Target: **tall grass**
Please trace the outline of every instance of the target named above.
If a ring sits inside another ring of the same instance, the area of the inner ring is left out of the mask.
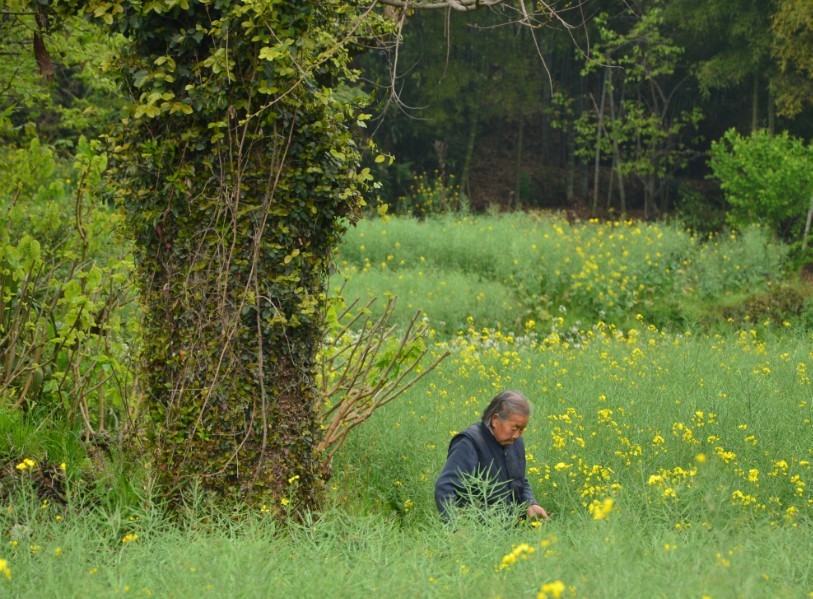
[[[368,286],[377,296],[396,292],[406,313],[422,308],[434,324],[449,320],[433,337],[433,353],[452,352],[438,368],[351,433],[335,460],[324,511],[297,522],[274,522],[271,510],[213,507],[201,496],[191,496],[185,513],[169,520],[151,498],[149,479],[143,472],[122,491],[112,482],[89,497],[81,491],[84,464],[65,463],[66,503],[43,499],[39,466],[3,469],[0,555],[11,578],[5,578],[0,560],[0,595],[20,597],[222,596],[279,597],[399,595],[427,597],[803,597],[813,592],[813,572],[807,557],[813,549],[813,446],[813,335],[794,320],[744,319],[718,331],[664,329],[649,317],[663,298],[676,302],[767,285],[782,253],[756,232],[704,243],[679,230],[653,225],[576,225],[514,216],[505,218],[362,223],[341,252],[341,271],[353,271],[345,295]],[[478,419],[487,400],[503,389],[519,389],[534,402],[531,424],[525,435],[529,478],[537,499],[554,517],[537,528],[504,512],[464,513],[450,527],[441,522],[433,502],[433,483],[444,462],[450,436]],[[589,303],[578,289],[586,286],[632,303],[615,323]],[[0,433],[15,441],[18,452],[38,450],[23,440],[30,424],[0,419]],[[77,449],[61,454],[87,460]]]
[[[626,327],[639,312],[652,322],[682,330],[688,320],[697,319],[696,303],[707,311],[709,303],[732,294],[752,294],[781,279],[787,250],[758,227],[712,239],[702,239],[674,226],[657,223],[623,222],[610,223],[586,222],[571,224],[557,216],[515,213],[499,216],[439,216],[423,221],[407,218],[390,218],[364,221],[349,232],[338,256],[334,288],[345,278],[344,296],[365,298],[391,292],[403,299],[399,315],[402,320],[421,309],[440,331],[451,334],[467,328],[471,317],[477,326],[519,331],[528,319],[546,323],[566,309],[568,322],[590,323],[601,320]]]
[[[302,523],[275,524],[266,513],[213,509],[201,498],[191,498],[186,516],[167,521],[145,491],[137,503],[98,502],[96,508],[71,509],[30,496],[9,498],[0,520],[5,536],[0,558],[6,559],[13,579],[0,582],[12,596],[188,596],[193,593],[247,597],[388,594],[447,597],[536,596],[544,584],[563,583],[565,597],[660,596],[799,597],[813,590],[813,574],[805,557],[813,548],[811,529],[811,373],[813,354],[810,336],[792,328],[781,330],[761,324],[730,335],[670,335],[641,322],[632,332],[599,325],[568,341],[557,332],[516,336],[473,330],[444,344],[454,351],[430,380],[423,380],[401,401],[388,405],[356,431],[337,457],[325,512]],[[450,434],[476,420],[486,400],[501,388],[520,388],[535,404],[526,440],[530,480],[538,500],[553,513],[553,520],[535,529],[501,514],[461,517],[452,528],[442,525],[433,505],[432,484],[442,465]]]

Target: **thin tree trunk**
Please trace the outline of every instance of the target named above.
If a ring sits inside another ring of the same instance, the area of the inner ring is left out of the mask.
[[[612,137],[613,155],[613,173],[617,176],[618,180],[620,204],[620,209],[622,216],[626,214],[627,209],[626,204],[626,199],[624,181],[623,175],[618,168],[621,163],[621,159],[619,147],[616,139]],[[610,117],[611,123],[615,122],[616,118],[614,98],[610,71],[609,73],[610,77],[609,97]]]
[[[574,198],[575,175],[576,167],[575,140],[575,131],[568,131],[566,134],[566,149],[567,153],[566,160],[566,199],[569,206],[573,204]]]
[[[753,78],[752,95],[751,132],[758,130],[759,104],[759,75],[755,73]]]
[[[601,141],[604,128],[604,109],[608,83],[608,67],[604,73],[601,96],[597,113],[597,121],[596,142],[594,162],[594,175],[593,198],[591,213],[593,217],[597,212],[600,175]]]
[[[807,244],[808,239],[813,221],[813,195],[811,195],[810,204],[806,220],[806,222],[802,240],[802,255],[805,252]]]
[[[475,101],[471,113],[471,120],[467,142],[461,178],[461,186],[469,201],[472,197],[469,180],[470,170],[474,152],[478,130],[479,112],[479,104]]]
[[[615,170],[615,156],[612,158],[610,174],[608,178],[608,187],[606,197],[606,206],[605,210],[609,213],[610,208],[612,204],[614,192],[614,182],[615,178],[614,174]]]
[[[524,118],[520,109],[518,116],[517,145],[516,158],[515,175],[515,204],[514,209],[517,210],[521,207],[523,199],[521,195],[522,164],[524,135]]]

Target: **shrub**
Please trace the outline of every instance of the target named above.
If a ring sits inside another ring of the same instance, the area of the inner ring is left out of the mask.
[[[116,234],[122,215],[109,207],[103,199],[104,186],[101,178],[107,162],[95,143],[80,139],[72,165],[59,163],[52,150],[35,139],[24,149],[8,150],[0,176],[0,217],[5,225],[0,230],[0,407],[36,411],[45,419],[63,420],[82,430],[87,438],[113,429],[120,418],[133,381],[127,362],[128,344],[132,341],[135,323],[124,307],[133,301],[134,291],[129,281],[133,264],[127,244]]]
[[[732,208],[727,217],[729,223],[736,228],[742,228],[759,222],[787,241],[800,239],[813,192],[813,150],[800,139],[789,136],[786,132],[776,135],[764,130],[755,131],[748,137],[743,137],[733,129],[726,132],[722,138],[712,144],[709,164],[715,178],[719,179],[726,198]]]

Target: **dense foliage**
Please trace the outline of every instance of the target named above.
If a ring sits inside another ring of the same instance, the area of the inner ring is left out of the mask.
[[[811,52],[805,33],[809,11],[792,2],[649,0],[609,2],[589,1],[559,14],[570,27],[557,20],[535,21],[536,29],[528,29],[509,2],[499,10],[450,15],[448,21],[421,12],[407,18],[397,62],[382,51],[368,55],[362,65],[381,97],[384,116],[376,132],[376,141],[395,155],[400,168],[379,173],[385,183],[382,197],[394,208],[403,209],[414,177],[440,178],[446,184],[452,174],[476,211],[489,207],[562,208],[584,215],[628,214],[650,218],[676,212],[686,221],[709,232],[724,221],[718,216],[729,207],[706,164],[711,143],[733,128],[745,136],[759,129],[806,138],[811,134],[811,113],[805,100]]]
[[[715,177],[719,179],[731,209],[726,217],[733,227],[740,228],[757,221],[761,222],[785,240],[804,243],[810,229],[804,227],[806,216],[813,208],[813,150],[800,139],[791,137],[786,133],[772,135],[765,131],[757,131],[745,138],[731,129],[718,141],[711,145],[710,166]]]
[[[3,221],[0,323],[3,409],[33,420],[59,419],[90,442],[104,443],[111,426],[149,444],[147,460],[174,499],[195,479],[222,497],[282,507],[316,506],[329,459],[323,455],[317,358],[335,247],[374,196],[373,171],[384,181],[384,200],[418,216],[488,207],[588,206],[593,213],[638,212],[647,218],[700,206],[693,223],[721,222],[716,192],[704,189],[706,145],[731,127],[805,130],[809,117],[783,84],[809,74],[802,14],[793,16],[791,3],[713,2],[701,10],[682,1],[584,2],[578,28],[566,27],[570,11],[528,15],[525,3],[507,2],[478,16],[427,16],[363,1],[299,3],[215,0],[13,0],[0,13],[1,52],[14,59],[0,64],[0,129]],[[714,293],[735,295],[745,285],[758,292],[779,270],[785,250],[748,225],[766,214],[774,232],[799,238],[801,202],[766,192],[756,214],[731,193],[729,222],[744,230],[729,252],[698,258],[682,248],[631,257],[605,250],[596,260],[572,260],[558,248],[546,249],[542,265],[518,256],[496,280],[484,275],[474,296],[503,293],[517,299],[512,326],[554,321],[558,306],[571,305],[580,318],[630,321],[632,310],[665,325],[689,318],[676,300],[683,291],[725,282]],[[375,83],[382,83],[393,108],[427,105],[426,121],[388,117],[375,135],[397,162],[373,152],[367,168],[360,141]],[[361,367],[372,390],[393,362]],[[123,216],[134,245],[134,278],[128,242],[117,236]],[[589,227],[578,234],[588,250],[601,246]],[[730,287],[727,261],[743,259]],[[609,271],[604,279],[588,280],[600,263]],[[785,118],[776,115],[774,90],[781,94]],[[676,233],[676,245],[701,239]],[[705,274],[688,276],[687,259]],[[140,294],[140,312],[132,302],[134,282]],[[140,346],[140,369],[128,367]],[[770,163],[782,162],[790,147],[775,154]],[[689,44],[696,35],[715,43]]]
[[[106,166],[106,156],[99,151],[98,143],[79,139],[73,163],[62,163],[51,148],[33,138],[28,147],[6,152],[6,161],[0,169],[0,214],[5,225],[0,231],[0,370],[0,413],[13,407],[29,413],[47,427],[58,427],[66,421],[69,427],[83,431],[85,440],[108,435],[117,418],[123,417],[133,377],[130,350],[135,339],[137,320],[133,303],[135,293],[129,280],[133,266],[129,244],[120,236],[123,214],[110,210],[102,198],[104,187],[101,176]]]

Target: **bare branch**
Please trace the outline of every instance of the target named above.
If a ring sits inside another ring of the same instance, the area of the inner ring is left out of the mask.
[[[439,364],[449,353],[445,352],[427,367],[422,367],[422,362],[430,349],[422,346],[416,354],[417,344],[428,333],[428,324],[418,324],[419,312],[415,313],[403,332],[396,333],[396,326],[388,324],[395,310],[395,298],[390,298],[381,317],[372,318],[365,308],[355,314],[345,310],[339,320],[356,323],[355,332],[349,332],[349,323],[335,324],[342,333],[323,338],[323,359],[319,386],[325,403],[321,411],[324,434],[316,449],[325,471],[329,473],[331,460],[351,429],[367,420],[374,411],[398,397]]]
[[[504,0],[450,0],[423,2],[419,1],[403,0],[379,0],[379,3],[385,5],[403,9],[418,10],[449,9],[464,12],[472,11],[501,4]]]

